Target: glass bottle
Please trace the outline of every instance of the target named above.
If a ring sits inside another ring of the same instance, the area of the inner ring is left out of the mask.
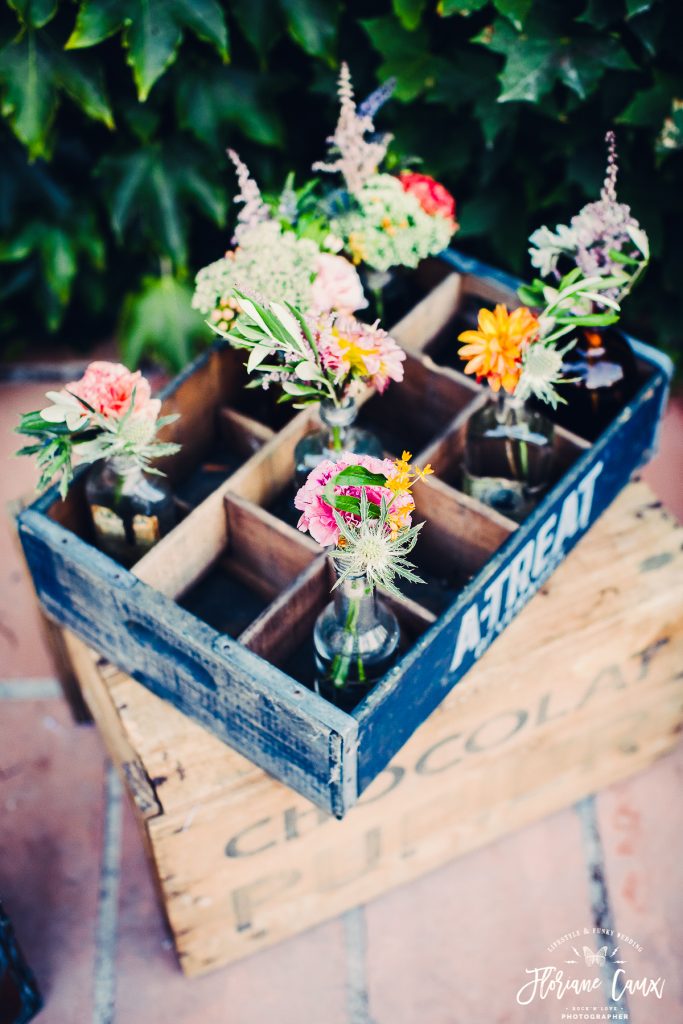
[[[563,361],[563,371],[568,379],[561,391],[568,404],[559,406],[553,416],[556,422],[587,440],[594,441],[634,395],[638,386],[638,375],[635,357],[627,341],[617,330],[583,329],[579,333],[576,343],[566,354]]]
[[[354,398],[348,397],[341,406],[335,406],[332,401],[320,402],[319,413],[323,428],[307,435],[300,440],[295,449],[295,478],[297,487],[302,486],[311,470],[325,459],[337,460],[344,451],[348,451],[382,458],[384,453],[379,439],[370,431],[354,426],[359,411]]]
[[[333,592],[333,599],[320,614],[314,626],[315,676],[315,690],[332,703],[346,711],[352,710],[395,662],[399,650],[400,630],[395,614],[377,595],[364,575],[346,578]]]
[[[117,456],[96,462],[87,473],[85,491],[95,533],[97,546],[128,568],[142,557],[159,539],[169,533],[176,523],[175,507],[169,482],[165,477],[146,473],[135,460],[125,456]]]
[[[543,414],[530,408],[522,401],[503,392],[491,395],[486,405],[472,416],[468,422],[465,444],[462,479],[463,489],[466,493],[517,522],[524,521],[541,498],[549,483],[554,469],[553,425]]]

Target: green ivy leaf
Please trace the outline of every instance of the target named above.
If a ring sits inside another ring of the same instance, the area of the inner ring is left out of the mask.
[[[144,353],[154,355],[173,371],[180,371],[192,358],[193,342],[206,341],[207,331],[201,316],[191,308],[192,291],[168,274],[158,278],[147,277],[143,280],[141,290],[126,300],[119,333],[123,362],[135,369]]]
[[[392,7],[395,14],[404,28],[409,31],[413,31],[420,25],[426,4],[426,0],[392,0]]]
[[[330,64],[334,63],[340,10],[339,0],[280,0],[281,7],[286,17],[289,34],[300,47],[308,54],[325,59]]]
[[[627,19],[633,18],[637,15],[647,11],[653,6],[653,0],[626,0],[626,15]]]
[[[384,59],[378,70],[378,77],[382,80],[394,76],[397,82],[394,94],[396,98],[404,102],[411,102],[427,89],[431,89],[435,84],[436,80],[434,72],[436,60],[429,51],[427,33],[423,27],[411,32],[406,31],[393,16],[362,20],[361,24],[367,33],[374,47]]]
[[[532,5],[533,0],[494,0],[495,7],[500,14],[508,18],[517,30],[521,30],[523,27]]]
[[[480,10],[488,4],[488,0],[439,0],[437,7],[437,11],[439,15],[446,17],[456,14],[467,17],[471,14]]]
[[[113,116],[105,93],[100,70],[93,70],[81,61],[66,61],[61,52],[45,33],[38,33],[32,28],[26,28],[0,51],[0,85],[2,89],[2,114],[8,121],[17,137],[27,148],[31,159],[50,156],[50,131],[59,103],[60,91],[67,93],[89,117],[113,127]]]
[[[227,204],[224,190],[208,178],[200,156],[189,155],[186,151],[171,147],[164,151],[159,146],[138,150],[128,155],[106,159],[99,168],[106,187],[106,196],[110,209],[113,229],[121,242],[127,238],[132,227],[143,225],[142,231],[155,250],[169,256],[179,271],[187,270],[188,206],[193,205],[220,227],[226,222]]]
[[[647,126],[659,128],[668,110],[674,90],[674,83],[664,76],[657,75],[655,84],[649,88],[636,92],[631,101],[617,117],[617,122],[639,126]]]
[[[57,10],[59,0],[8,0],[9,6],[16,12],[23,24],[35,28],[42,28],[53,18]]]
[[[216,0],[119,0],[85,0],[79,11],[75,27],[66,45],[67,49],[90,47],[123,29],[123,41],[127,51],[127,60],[132,69],[139,100],[146,100],[154,84],[175,60],[185,31],[192,31],[199,39],[212,45],[225,62],[229,59],[227,26],[224,13]]]
[[[259,55],[266,56],[280,37],[282,30],[282,22],[280,9],[277,0],[249,0],[248,3],[236,3],[232,12],[243,34]]]
[[[225,125],[234,125],[248,138],[263,145],[280,147],[284,141],[283,123],[273,105],[272,92],[273,78],[264,80],[263,76],[253,72],[220,67],[219,68],[188,70],[179,83],[176,95],[176,107],[179,124],[209,146],[223,150],[226,140]]]

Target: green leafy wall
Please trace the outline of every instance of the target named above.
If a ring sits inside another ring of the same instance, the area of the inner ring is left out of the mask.
[[[458,199],[461,228],[455,244],[513,271],[528,273],[526,238],[537,225],[565,220],[599,190],[604,160],[603,131],[616,124],[621,156],[620,198],[629,203],[651,236],[655,264],[627,308],[626,325],[671,350],[681,337],[683,86],[676,3],[665,0],[492,0],[356,0],[77,0],[6,0],[0,6],[0,262],[0,333],[6,358],[50,337],[82,348],[116,328],[127,360],[150,352],[179,367],[207,332],[188,307],[193,272],[226,249],[226,222],[234,181],[223,152],[228,144],[238,149],[264,184],[275,188],[292,167],[302,180],[336,118],[334,87],[339,59],[348,59],[360,95],[391,74],[397,77],[396,99],[379,114],[380,128],[393,130],[400,152],[423,156],[426,169],[444,181]]]

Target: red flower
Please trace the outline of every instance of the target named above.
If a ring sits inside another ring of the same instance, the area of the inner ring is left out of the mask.
[[[415,196],[425,212],[431,216],[439,215],[451,220],[455,220],[455,200],[445,187],[430,176],[418,173],[408,172],[400,172],[399,179],[405,191]]]

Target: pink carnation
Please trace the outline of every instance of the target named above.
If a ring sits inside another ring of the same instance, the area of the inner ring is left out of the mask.
[[[380,473],[388,477],[394,472],[395,468],[393,461],[370,456],[345,452],[337,462],[325,460],[312,470],[307,479],[296,495],[294,504],[302,513],[297,526],[300,531],[309,533],[322,546],[333,546],[337,544],[340,534],[332,508],[323,497],[324,490],[329,481],[343,469],[352,465],[360,465],[375,473]],[[365,487],[369,501],[379,506],[383,496],[390,505],[394,494],[387,486]],[[335,493],[361,497],[361,488],[355,486],[335,486]],[[350,512],[338,512],[346,522],[358,522],[360,517]],[[392,507],[397,507],[406,500],[413,505],[409,495],[400,495]],[[409,514],[407,519],[410,526]]]
[[[315,266],[316,275],[312,285],[311,302],[311,312],[322,313],[334,310],[350,313],[367,306],[360,278],[354,266],[345,257],[328,253],[319,253]]]
[[[139,371],[132,372],[122,365],[104,361],[94,361],[87,368],[82,378],[67,385],[66,390],[84,401],[98,413],[108,419],[121,419],[130,407],[134,391],[135,392],[134,415],[155,422],[161,407],[160,400],[151,398],[151,389],[149,383]]]

